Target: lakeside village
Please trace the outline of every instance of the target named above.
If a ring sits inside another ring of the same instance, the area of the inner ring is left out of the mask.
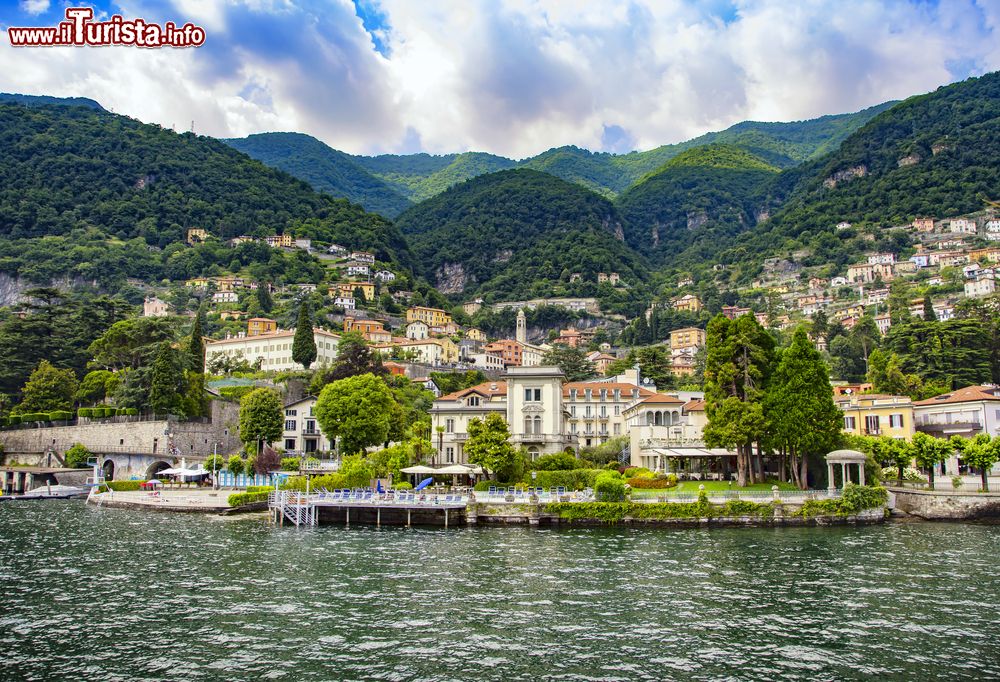
[[[397,286],[404,276],[369,253],[277,234],[264,240],[273,249],[301,249],[325,262],[329,282],[279,287],[252,277],[225,275],[188,279],[182,296],[146,296],[141,315],[116,322],[90,346],[92,370],[84,377],[42,361],[1,423],[3,493],[13,496],[84,486],[97,504],[218,512],[269,507],[279,523],[365,522],[450,523],[595,521],[792,523],[883,520],[888,506],[926,518],[974,518],[1000,508],[1000,500],[989,491],[1000,454],[1000,388],[992,384],[941,386],[903,375],[877,348],[862,357],[866,371],[861,380],[831,382],[825,358],[831,335],[818,331],[817,319],[846,335],[868,323],[884,336],[896,322],[952,320],[965,299],[992,299],[1000,246],[1000,219],[990,215],[942,220],[923,218],[898,229],[916,237],[901,253],[875,252],[826,280],[792,260],[770,259],[752,289],[766,291],[767,311],[725,304],[711,317],[689,276],[678,281],[678,296],[650,308],[621,333],[621,316],[602,316],[597,298],[566,298],[491,303],[478,298],[448,312]],[[617,347],[611,341],[635,332],[668,307],[677,319],[709,322],[669,330],[667,338],[637,348]],[[483,309],[516,311],[513,339],[493,337],[467,322]],[[528,327],[528,313],[562,308],[589,322],[546,331]],[[276,298],[295,313],[297,325],[286,330],[271,316]],[[599,285],[625,286],[614,272],[597,274]],[[191,229],[190,245],[213,239],[205,230]],[[885,392],[885,386],[914,387],[925,395]],[[905,295],[918,285],[924,296]]]

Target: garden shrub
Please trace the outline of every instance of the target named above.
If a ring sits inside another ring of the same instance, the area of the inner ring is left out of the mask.
[[[577,458],[572,454],[565,452],[552,453],[554,454],[543,455],[530,464],[530,468],[539,471],[572,470],[578,468],[579,464]]]
[[[397,482],[392,484],[392,490],[412,490],[413,486],[408,482]]]
[[[69,468],[84,468],[88,466],[88,460],[92,455],[91,451],[81,444],[76,443],[64,453],[65,466]]]
[[[548,488],[559,487],[564,487],[570,490],[581,490],[594,487],[596,476],[607,470],[599,469],[575,469],[569,470],[537,471],[534,480],[530,472],[523,477],[523,482],[534,487]]]
[[[270,488],[267,491],[234,493],[228,496],[228,503],[230,507],[236,508],[255,503],[267,501],[268,499]]]
[[[625,486],[625,482],[621,475],[610,471],[606,471],[598,475],[595,480],[594,487],[595,495],[598,500],[606,502],[619,502],[624,500],[626,492]]]
[[[134,491],[141,490],[141,486],[144,481],[136,480],[123,480],[119,481],[111,481],[106,483],[107,487],[112,490],[120,492],[125,491]]]
[[[62,410],[49,413],[48,417],[49,421],[68,421],[73,418],[73,414],[68,411],[60,411]]]
[[[93,413],[93,408],[79,408],[77,411],[77,416],[83,418],[90,418]]]
[[[223,387],[218,390],[219,394],[225,399],[238,402],[243,396],[252,391],[257,387],[253,385],[247,386],[233,386]]]
[[[138,408],[133,407],[129,408],[126,408],[126,415],[129,416],[136,416],[140,413],[139,412]]]
[[[492,487],[498,487],[499,485],[496,481],[488,480],[482,480],[477,482],[474,486],[474,491],[479,492],[484,492],[488,491]]]
[[[246,487],[246,493],[253,493],[273,491],[275,486],[266,485],[268,486],[258,485],[251,485]]]
[[[20,424],[22,420],[21,416],[17,415],[11,415],[7,418],[9,425],[16,425]]]
[[[285,457],[280,459],[280,469],[283,471],[298,471],[300,462],[299,458],[295,457]]]

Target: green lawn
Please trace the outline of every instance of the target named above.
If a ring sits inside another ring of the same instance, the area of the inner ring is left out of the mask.
[[[780,490],[796,491],[797,487],[790,483],[771,481],[764,483],[751,484],[741,488],[736,485],[723,481],[680,481],[676,487],[665,489],[632,489],[632,495],[638,497],[650,495],[654,496],[666,493],[699,493],[700,485],[704,485],[706,492],[729,491],[771,491],[773,485],[777,485]]]

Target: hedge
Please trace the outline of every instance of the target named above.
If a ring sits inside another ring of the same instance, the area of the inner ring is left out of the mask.
[[[300,462],[299,458],[295,457],[285,457],[280,459],[280,469],[283,471],[298,471],[299,469]]]
[[[404,482],[393,483],[392,488],[394,490],[412,490],[413,488],[412,483]]]
[[[77,416],[81,418],[88,418],[92,417],[93,413],[93,408],[79,408],[77,411]]]
[[[48,414],[48,416],[50,421],[68,421],[74,418],[72,412],[66,411],[55,411]]]
[[[106,482],[99,488],[98,492],[105,492],[109,489],[117,492],[141,490],[141,486],[144,481],[136,480],[123,480],[119,481],[112,481]]]
[[[7,419],[8,425],[15,425],[20,424],[22,420],[19,415],[10,415]]]
[[[886,504],[888,498],[886,489],[880,486],[870,487],[848,483],[843,487],[842,496],[838,499],[806,500],[798,514],[804,517],[809,517],[821,515],[834,515],[845,516],[853,514],[865,509],[877,508]]]
[[[625,482],[622,476],[616,472],[608,471],[603,471],[595,478],[594,489],[595,495],[601,500],[611,502],[617,502],[624,501],[626,495]]]
[[[474,485],[474,491],[479,492],[484,492],[488,491],[492,487],[496,487],[499,485],[496,481],[488,480],[481,480]]]
[[[250,493],[269,492],[274,490],[274,486],[251,485],[246,487],[246,492]]]
[[[769,503],[758,503],[741,500],[732,500],[722,505],[710,504],[703,492],[697,502],[685,503],[647,503],[619,502],[557,503],[551,503],[545,506],[545,511],[558,514],[561,518],[569,520],[599,520],[615,524],[626,518],[659,520],[755,516],[761,518],[772,518],[774,513],[774,507]]]
[[[231,494],[228,498],[228,502],[229,506],[234,508],[268,500],[269,491],[262,491],[260,492],[248,492]]]
[[[665,489],[675,487],[678,482],[677,476],[672,474],[662,477],[651,478],[643,477],[635,477],[629,478],[627,482],[632,488],[641,489]]]
[[[602,469],[575,469],[571,470],[557,470],[547,471],[541,470],[534,472],[537,476],[533,479],[528,472],[523,479],[524,483],[533,487],[551,488],[556,487],[564,487],[571,490],[580,490],[593,487],[597,476],[608,470]]]

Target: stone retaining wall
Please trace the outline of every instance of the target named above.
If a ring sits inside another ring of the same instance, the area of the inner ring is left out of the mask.
[[[979,493],[939,490],[931,491],[896,488],[890,488],[891,493],[895,496],[895,508],[917,517],[929,520],[968,520],[984,518],[1000,518],[1000,493]]]

